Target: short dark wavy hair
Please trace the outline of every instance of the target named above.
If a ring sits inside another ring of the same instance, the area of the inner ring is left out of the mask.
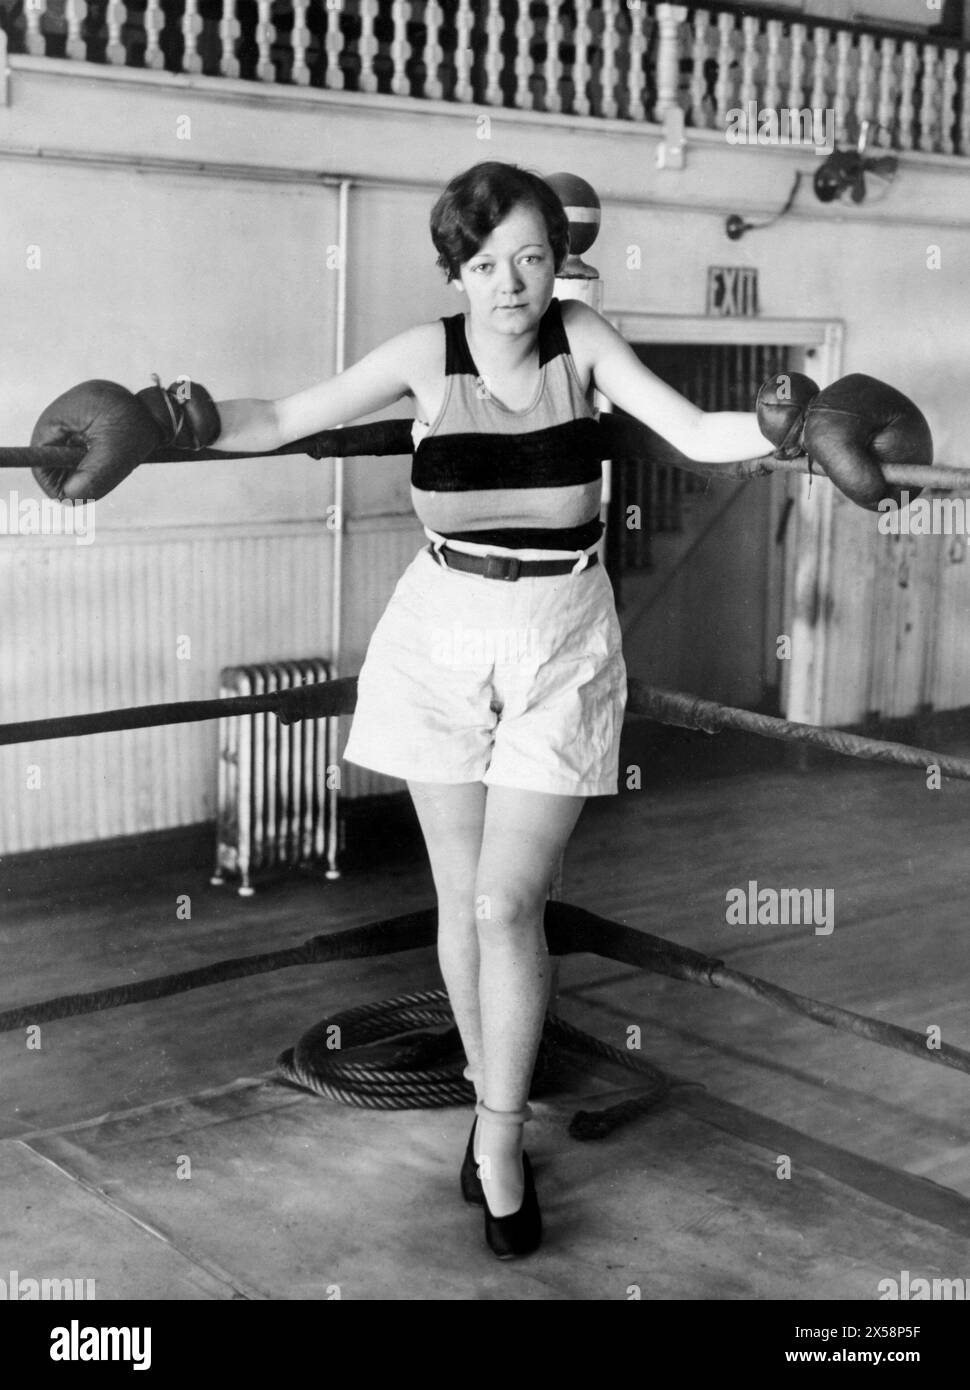
[[[497,161],[483,161],[452,179],[435,204],[430,217],[431,238],[438,253],[437,263],[445,272],[449,282],[460,278],[460,267],[475,255],[494,230],[517,205],[525,204],[534,208],[544,220],[558,271],[568,255],[569,230],[567,216],[557,195],[541,177],[515,165]]]

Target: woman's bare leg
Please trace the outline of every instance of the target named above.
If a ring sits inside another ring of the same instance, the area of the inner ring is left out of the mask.
[[[479,947],[475,916],[475,886],[485,821],[486,789],[484,783],[448,784],[409,782],[408,787],[418,816],[430,860],[438,901],[438,955],[439,963],[479,1100],[483,1097],[483,1064],[479,988]]]
[[[479,986],[485,1105],[496,1112],[521,1110],[527,1101],[546,1011],[551,971],[544,931],[544,908],[552,878],[586,799],[493,786],[488,789],[481,846],[474,891],[480,959]],[[496,1218],[517,1211],[523,1199],[522,1129],[491,1122],[485,1114],[479,1118],[476,1149],[489,1208]]]

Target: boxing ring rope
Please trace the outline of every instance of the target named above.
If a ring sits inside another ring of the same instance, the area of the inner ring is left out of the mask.
[[[390,1064],[346,1059],[346,1050],[386,1040],[419,1023],[450,1023],[447,995],[432,991],[350,1010],[320,1022],[277,1059],[277,1078],[336,1100],[373,1108],[412,1108],[466,1103],[474,1096],[453,1055],[460,1044],[456,1028],[442,1035],[424,1034],[399,1047]],[[563,902],[546,902],[545,929],[550,954],[590,953],[676,979],[730,991],[917,1058],[970,1074],[970,1053],[946,1043],[928,1050],[925,1035],[826,1003],[726,967],[722,961]],[[0,1032],[166,997],[230,980],[287,968],[378,956],[434,946],[437,928],[437,910],[425,910],[309,939],[302,944],[105,989],[56,997],[0,1012]],[[627,715],[707,732],[728,729],[815,746],[847,756],[922,768],[935,763],[945,775],[970,781],[970,760],[758,714],[679,693],[659,690],[630,680]],[[261,696],[186,702],[0,725],[0,744],[219,718],[227,713],[275,712],[286,722],[354,712],[356,680],[340,679]],[[578,1112],[569,1127],[574,1139],[598,1138],[654,1107],[675,1086],[696,1083],[671,1081],[658,1068],[548,1015],[536,1077],[547,1071],[558,1046],[599,1056],[636,1073],[648,1086],[642,1094],[599,1112]],[[335,1026],[347,1034],[339,1058],[328,1048],[328,1037]]]
[[[922,1034],[807,997],[726,967],[721,960],[567,903],[550,901],[545,906],[545,925],[550,952],[554,955],[591,953],[675,979],[715,988],[724,988],[855,1035],[970,1074],[970,1053],[942,1042],[938,1050],[928,1050]],[[188,970],[88,992],[60,996],[0,1012],[0,1033],[37,1024],[151,1001],[226,981],[298,966],[369,958],[434,946],[437,937],[437,910],[429,908],[357,927],[310,938],[300,944],[250,956],[231,958]]]
[[[301,454],[318,460],[359,455],[373,456],[406,455],[413,452],[412,419],[400,418],[324,431],[262,453],[223,452],[209,447],[195,452],[175,449],[159,450],[143,462],[151,464],[179,462],[214,461],[228,462]],[[692,460],[684,456],[675,461],[677,467],[703,476],[736,479],[763,477],[777,471],[823,476],[823,472],[806,458],[780,459],[771,454],[757,458],[714,464]],[[886,483],[897,487],[932,488],[970,491],[970,469],[936,466],[908,468],[905,464],[880,464]],[[0,447],[0,468],[75,468],[84,457],[84,449],[68,445]],[[650,434],[639,422],[605,412],[597,420],[603,459],[611,459],[621,454],[642,453],[649,448]]]
[[[724,729],[745,732],[771,739],[804,744],[848,757],[925,768],[935,764],[943,775],[970,781],[970,759],[846,732],[834,728],[804,724],[720,704],[683,693],[665,691],[631,678],[628,683],[627,715],[711,733]],[[358,680],[350,677],[258,695],[178,702],[27,721],[0,725],[0,746],[37,741],[217,719],[223,716],[256,713],[276,713],[283,723],[353,714]]]
[[[177,724],[207,721],[229,716],[262,713],[278,713],[283,723],[291,723],[303,718],[324,718],[353,713],[356,703],[357,678],[349,677],[314,685],[255,695],[214,698],[134,707],[0,725],[0,746],[20,743]],[[305,691],[315,691],[312,714],[307,708]]]

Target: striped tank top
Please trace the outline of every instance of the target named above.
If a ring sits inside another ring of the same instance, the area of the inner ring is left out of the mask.
[[[539,382],[534,401],[523,410],[511,410],[489,396],[486,384],[473,361],[466,338],[464,313],[441,319],[446,333],[445,396],[437,417],[428,424],[415,420],[411,491],[415,512],[427,530],[447,539],[509,549],[586,550],[598,543],[602,528],[599,516],[602,482],[598,420],[581,387],[564,328],[560,302],[554,297],[538,326]]]

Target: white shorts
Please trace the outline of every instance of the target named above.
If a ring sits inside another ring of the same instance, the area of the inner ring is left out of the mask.
[[[619,745],[626,699],[626,673],[612,587],[601,564],[572,574],[505,581],[443,568],[424,548],[405,571],[372,635],[358,683],[358,701],[344,757],[350,762],[408,781],[451,783],[476,782],[564,795],[593,796],[617,793]]]

